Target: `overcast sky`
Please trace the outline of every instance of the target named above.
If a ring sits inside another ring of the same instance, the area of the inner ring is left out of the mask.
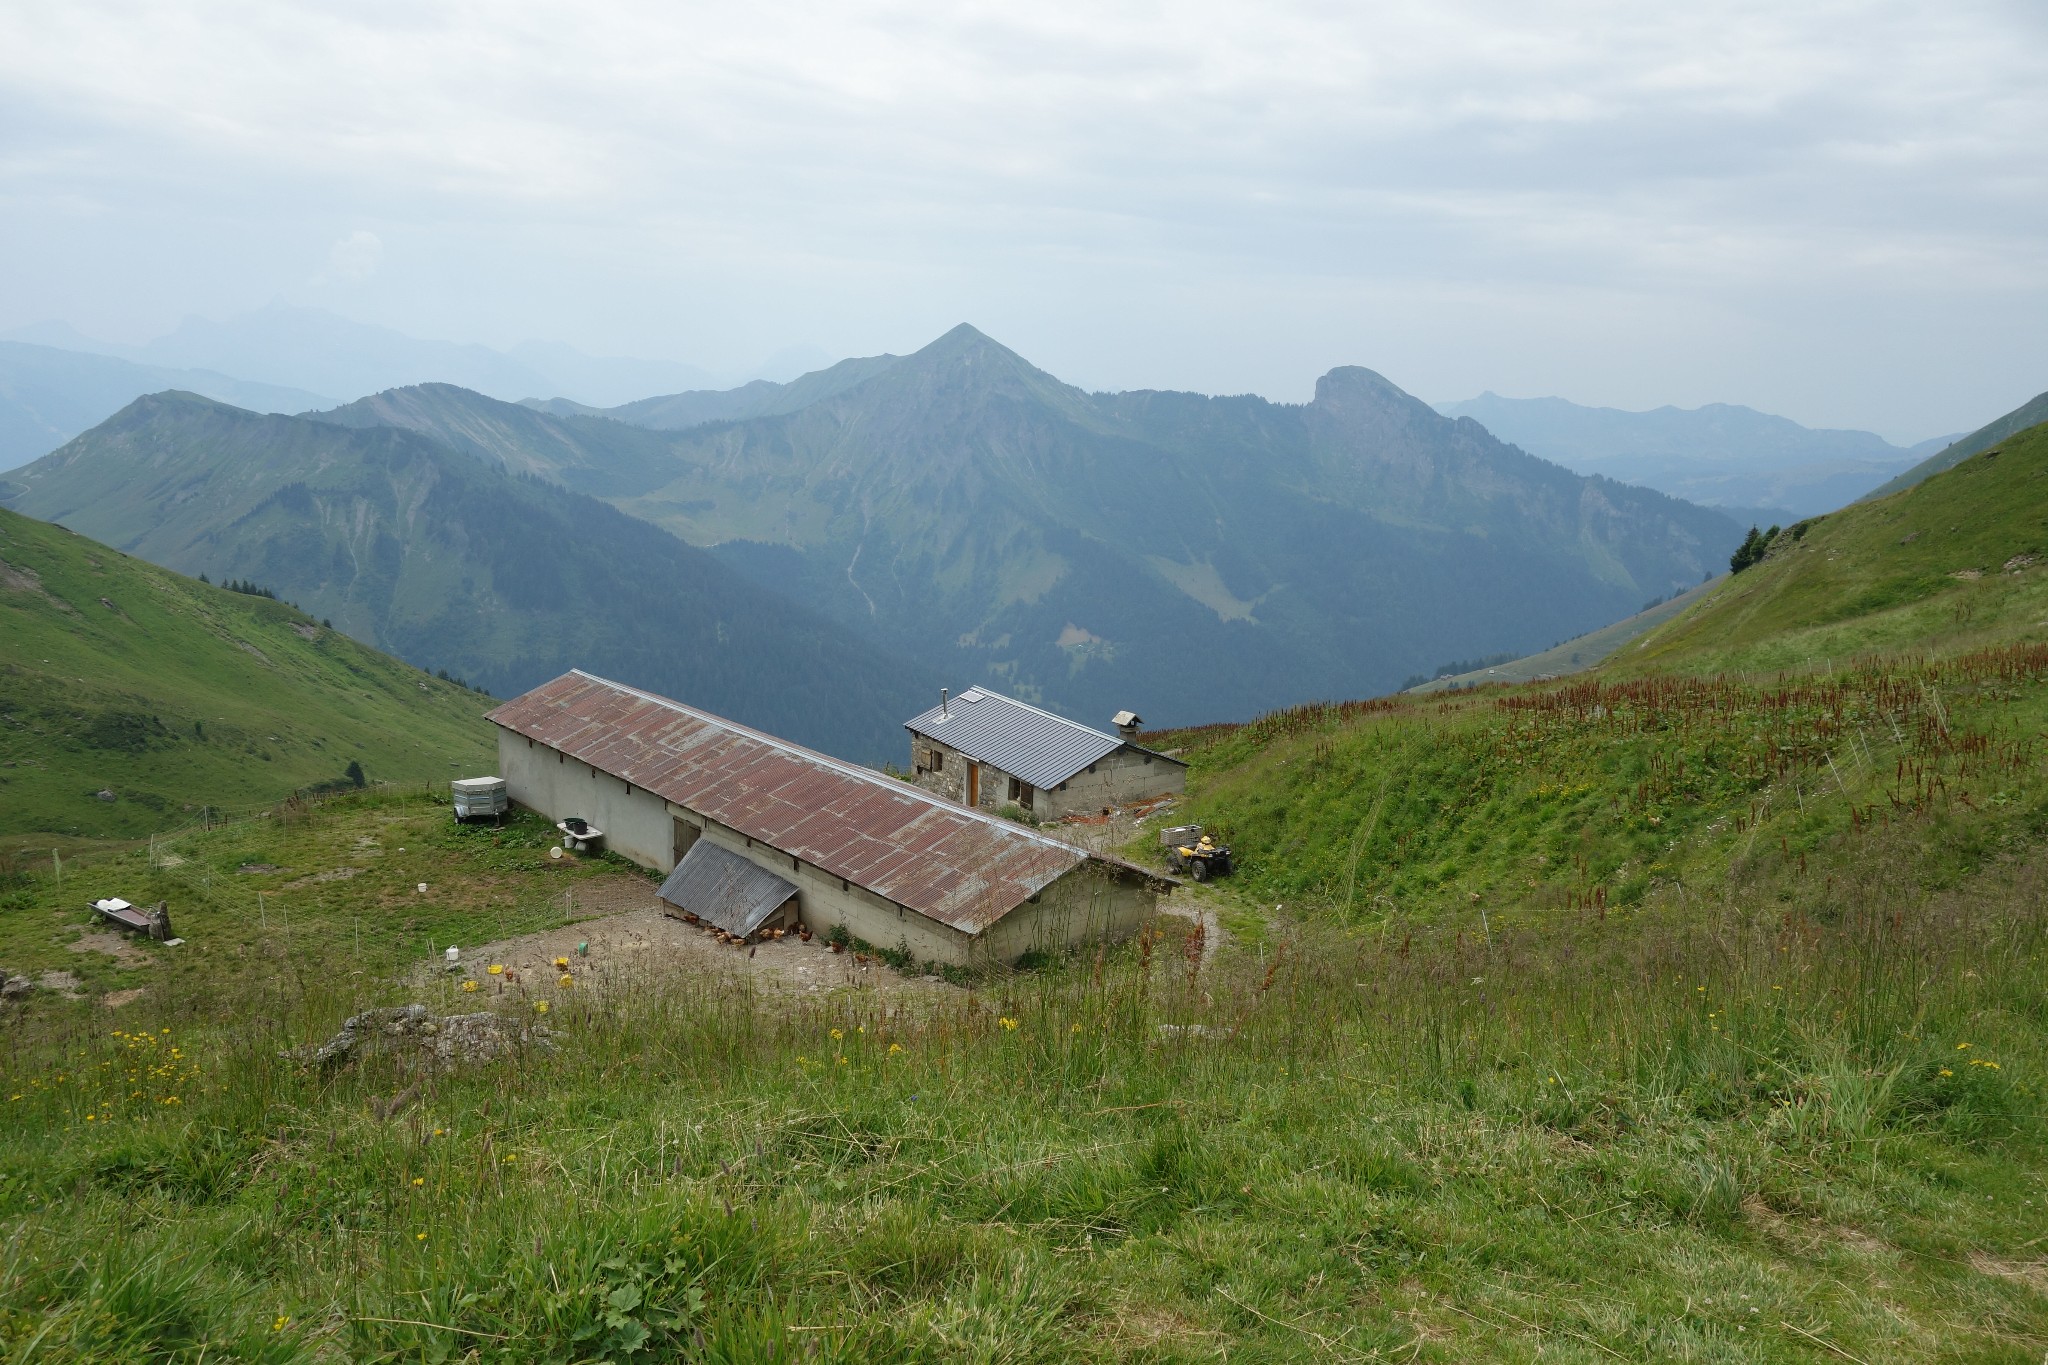
[[[1093,388],[1174,387],[1302,400],[1330,366],[1362,363],[1433,401],[1493,391],[1628,407],[1731,401],[1905,441],[1975,426],[2048,386],[2048,8],[2041,0],[1303,3],[747,3],[341,0],[7,0],[0,8],[0,329],[57,317],[107,339],[142,341],[194,313],[220,318],[283,298],[427,336],[503,345],[536,338],[735,371],[793,344],[840,355],[909,350],[968,320],[1065,379]]]

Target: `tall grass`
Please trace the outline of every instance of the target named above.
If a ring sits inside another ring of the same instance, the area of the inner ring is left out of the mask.
[[[666,977],[570,997],[547,1016],[552,1042],[496,1065],[439,1073],[396,1046],[327,1072],[287,1056],[393,982],[349,975],[340,947],[305,948],[297,968],[175,983],[115,1032],[104,1010],[39,1011],[10,1029],[0,1161],[0,1339],[11,1359],[1002,1360],[1256,1358],[1820,1359],[1807,1333],[1866,1360],[2035,1359],[2048,1343],[2048,1305],[2025,1286],[2048,1192],[2039,1100],[2047,1027],[2042,862],[2002,863],[1945,892],[1919,889],[1917,844],[1880,833],[1822,876],[1737,875],[1708,902],[1672,889],[1624,919],[1593,906],[1537,924],[1394,921],[1363,935],[1277,924],[1261,947],[1214,953],[1169,919],[1135,942],[985,985],[892,1003],[867,992],[781,993],[743,979]],[[431,838],[438,812],[342,803],[310,834],[346,845],[365,827]],[[247,857],[263,836],[243,829],[193,839],[196,857]],[[486,838],[435,852],[448,865],[505,856]],[[450,988],[437,1008],[474,1008]]]

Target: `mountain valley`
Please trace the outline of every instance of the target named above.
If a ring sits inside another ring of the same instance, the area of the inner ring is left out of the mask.
[[[11,477],[8,504],[183,573],[250,579],[299,603],[353,636],[427,668],[446,669],[506,696],[577,666],[629,680],[846,756],[877,762],[898,755],[901,720],[940,685],[936,673],[882,652],[832,622],[746,581],[715,558],[595,499],[507,470],[396,427],[352,428],[293,417],[261,416],[185,393],[142,398],[102,425]]]
[[[825,612],[878,645],[955,678],[978,678],[1084,718],[1136,705],[1161,722],[1253,713],[1312,697],[1370,694],[1446,657],[1541,646],[1625,616],[1645,600],[1702,582],[1741,534],[1730,518],[1652,492],[1574,474],[1497,442],[1479,424],[1443,418],[1367,369],[1332,370],[1307,406],[1179,393],[1086,394],[964,325],[911,356],[849,361],[791,383],[648,400],[605,416],[564,404],[506,405],[439,385],[377,395],[320,416],[321,421],[394,425],[600,497],[717,555],[754,581]]]

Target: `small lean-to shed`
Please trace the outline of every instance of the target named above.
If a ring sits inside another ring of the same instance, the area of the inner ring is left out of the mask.
[[[960,806],[906,782],[821,754],[668,698],[576,670],[503,704],[488,717],[498,726],[500,765],[512,801],[556,820],[577,815],[604,829],[610,850],[671,875],[664,899],[741,937],[795,918],[818,933],[841,925],[852,936],[938,965],[1013,960],[1028,952],[1129,935],[1150,914],[1167,879],[1122,860],[1095,854],[1008,820]]]
[[[764,930],[795,926],[798,889],[794,882],[711,841],[700,839],[689,848],[664,881],[657,895],[667,910],[692,921],[702,921],[744,940]]]

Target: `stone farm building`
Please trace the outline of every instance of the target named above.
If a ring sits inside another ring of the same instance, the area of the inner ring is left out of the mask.
[[[837,926],[879,948],[906,950],[916,961],[958,965],[1013,961],[1029,951],[1129,935],[1152,911],[1164,878],[1118,859],[1095,855],[1014,822],[964,808],[902,781],[814,752],[658,695],[574,671],[507,702],[489,714],[497,727],[501,768],[511,801],[557,820],[578,815],[602,830],[610,850],[669,875],[660,894],[671,912],[693,914],[742,937],[797,921],[822,934]]]
[[[1135,744],[1140,718],[1128,710],[1115,717],[1118,734],[1097,730],[976,686],[910,720],[912,770],[918,784],[964,805],[994,811],[1010,804],[1044,821],[1185,790],[1186,763]]]

